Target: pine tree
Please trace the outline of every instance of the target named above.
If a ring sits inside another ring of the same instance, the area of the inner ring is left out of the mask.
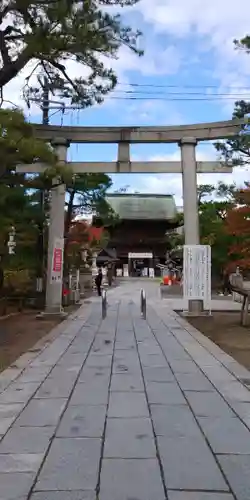
[[[116,73],[103,61],[117,58],[121,46],[125,46],[138,55],[143,54],[138,48],[138,39],[141,33],[124,24],[120,14],[114,13],[119,8],[133,5],[140,0],[2,0],[0,8],[0,36],[1,44],[0,57],[2,61],[0,68],[0,89],[18,75],[29,63],[33,62],[33,68],[29,76],[40,71],[47,76],[50,89],[60,89],[62,96],[83,107],[102,102],[104,96],[115,87],[117,80]],[[72,78],[70,68],[67,63],[72,61],[79,64],[79,76]],[[37,86],[29,88],[29,77],[25,94],[30,97],[30,89],[34,95],[39,94],[39,80]]]

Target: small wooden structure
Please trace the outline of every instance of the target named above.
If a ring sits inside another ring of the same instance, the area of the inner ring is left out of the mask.
[[[240,273],[238,267],[236,271],[236,272],[231,274],[229,277],[230,284],[232,292],[235,297],[235,299],[238,295],[240,299],[241,304],[242,303],[240,319],[240,324],[243,326],[247,326],[248,322],[248,315],[250,295],[250,289],[244,287],[244,282],[242,274]]]
[[[243,326],[247,326],[248,324],[248,313],[250,297],[250,290],[243,288],[245,287],[240,287],[234,286],[232,285],[231,287],[233,292],[237,293],[238,294],[243,298],[242,303],[241,313],[240,320],[240,324]]]

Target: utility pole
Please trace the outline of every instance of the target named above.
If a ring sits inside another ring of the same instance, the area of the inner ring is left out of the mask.
[[[37,292],[42,292],[44,288],[44,267],[45,263],[44,232],[44,224],[42,220],[39,226],[38,247],[38,256],[39,262],[37,280],[37,284],[36,286]],[[41,104],[42,114],[42,125],[49,125],[49,82],[47,76],[44,76],[40,82],[42,87],[42,100]],[[45,208],[45,193],[41,188],[39,195],[39,199],[38,201],[41,212],[43,212]]]
[[[42,105],[42,121],[43,125],[49,125],[49,85],[48,78],[45,76],[43,79],[43,86]]]

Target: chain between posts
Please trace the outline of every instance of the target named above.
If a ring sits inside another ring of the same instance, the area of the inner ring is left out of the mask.
[[[102,319],[105,319],[107,315],[107,295],[105,290],[103,290],[102,293]]]
[[[141,289],[141,317],[144,319],[146,319],[146,297],[145,290]]]

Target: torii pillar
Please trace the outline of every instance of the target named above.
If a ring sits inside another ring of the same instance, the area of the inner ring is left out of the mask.
[[[48,240],[48,257],[47,268],[46,289],[45,310],[43,315],[57,315],[63,314],[62,303],[63,266],[64,262],[64,241],[65,219],[65,195],[66,189],[65,184],[60,183],[57,179],[53,179],[53,188],[51,189],[50,216]],[[67,140],[59,138],[61,139],[54,139],[52,143],[58,158],[58,164],[64,166],[67,162],[67,150],[69,146],[69,142]],[[55,251],[59,252],[59,259],[57,263],[57,269],[55,269]]]
[[[197,183],[196,150],[195,150],[197,143],[196,139],[191,137],[185,137],[180,142],[181,153],[182,173],[183,201],[184,223],[185,245],[200,245],[199,222],[199,217],[197,193]],[[203,308],[203,300],[189,300],[188,309],[189,313],[194,314],[198,314],[202,312]]]

